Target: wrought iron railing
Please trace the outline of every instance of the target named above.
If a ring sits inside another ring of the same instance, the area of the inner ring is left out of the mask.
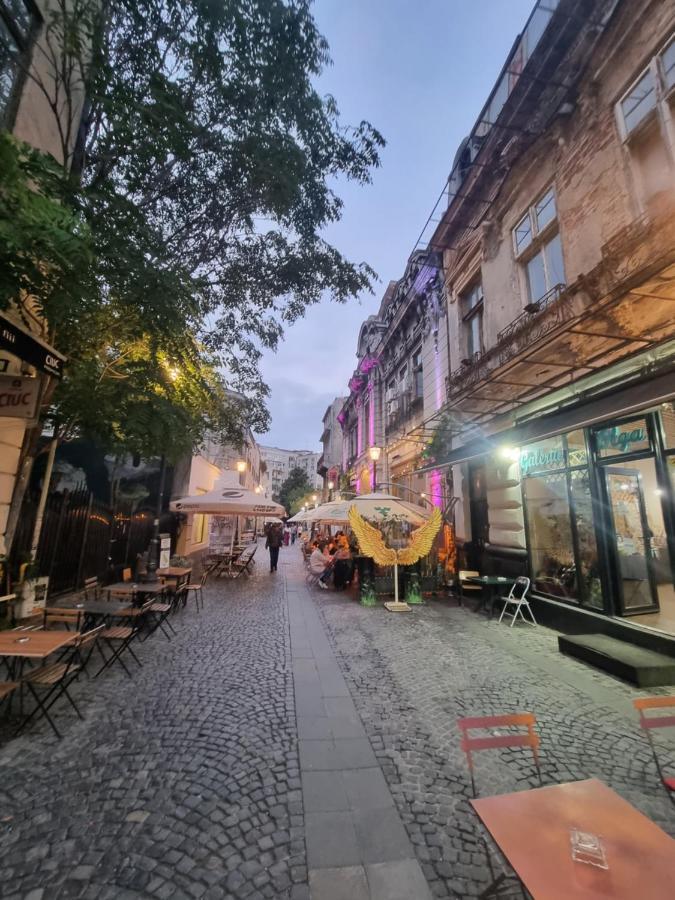
[[[539,300],[526,306],[524,310],[498,334],[496,344],[486,352],[477,353],[469,360],[464,360],[462,366],[452,372],[447,382],[447,396],[451,397],[471,387],[485,379],[493,369],[504,365],[523,351],[553,331],[573,316],[565,284],[558,284],[549,291]]]

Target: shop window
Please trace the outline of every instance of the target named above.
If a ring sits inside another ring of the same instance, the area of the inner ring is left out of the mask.
[[[549,595],[578,601],[579,597],[566,472],[536,474],[524,480],[523,486],[527,523],[527,534],[533,589]]]
[[[483,353],[483,316],[484,302],[482,286],[482,282],[478,281],[461,295],[459,301],[461,314],[463,322],[464,342],[466,350],[466,357],[469,361],[477,354]]]
[[[585,436],[582,429],[563,435],[555,436],[521,448],[520,459],[530,570],[534,589],[544,594],[601,609],[603,604],[597,551]]]
[[[630,454],[649,451],[651,447],[647,424],[645,418],[641,418],[613,426],[597,429],[595,435],[598,457],[604,459]]]
[[[191,542],[194,545],[203,543],[205,539],[206,523],[206,516],[201,514],[195,514],[193,518]]]
[[[6,122],[14,90],[20,75],[20,64],[22,55],[26,53],[30,43],[31,34],[38,21],[33,5],[23,0],[0,0],[0,122]]]
[[[664,444],[667,449],[675,449],[675,404],[671,402],[660,405],[660,414],[663,430]]]

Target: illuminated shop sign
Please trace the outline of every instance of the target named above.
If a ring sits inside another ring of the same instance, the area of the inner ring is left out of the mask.
[[[645,421],[640,419],[639,421],[625,425],[599,429],[596,433],[596,438],[599,455],[604,457],[636,452],[649,449],[649,439]]]

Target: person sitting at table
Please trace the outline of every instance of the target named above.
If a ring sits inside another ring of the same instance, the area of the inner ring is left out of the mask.
[[[309,562],[310,573],[320,576],[317,583],[323,589],[329,588],[326,582],[332,570],[332,558],[324,554],[325,546],[322,542],[315,541],[313,545],[313,550]]]
[[[334,561],[334,585],[337,590],[342,590],[351,582],[352,568],[352,559],[348,541],[343,534],[336,540],[336,550],[333,557]]]

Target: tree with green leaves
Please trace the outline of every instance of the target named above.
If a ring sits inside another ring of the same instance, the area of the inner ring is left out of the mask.
[[[311,485],[308,477],[305,471],[298,466],[290,470],[289,474],[282,484],[277,499],[280,504],[286,508],[290,515],[292,515],[297,512],[301,505],[297,506],[297,501],[302,499],[311,492]],[[295,504],[297,508],[291,511]]]
[[[374,274],[366,264],[350,262],[321,236],[326,226],[340,218],[343,204],[335,190],[341,179],[368,184],[384,140],[366,121],[349,128],[341,124],[335,99],[318,94],[315,80],[329,61],[327,45],[312,17],[308,0],[54,0],[27,76],[33,79],[58,120],[62,151],[57,184],[49,183],[50,196],[64,208],[64,234],[73,233],[80,255],[49,268],[49,284],[25,267],[2,290],[0,304],[19,303],[30,297],[44,315],[55,343],[69,358],[66,377],[48,393],[44,413],[60,438],[83,432],[114,448],[133,448],[147,456],[196,444],[205,429],[246,425],[264,432],[269,421],[258,364],[263,350],[276,348],[284,328],[325,295],[342,302],[369,288]],[[58,249],[31,244],[9,251],[24,259],[57,256]],[[228,387],[248,397],[243,407],[226,402]],[[35,432],[24,451],[24,471],[37,447]],[[175,385],[165,373],[176,368],[182,375]],[[79,97],[86,96],[83,121],[79,122]]]

